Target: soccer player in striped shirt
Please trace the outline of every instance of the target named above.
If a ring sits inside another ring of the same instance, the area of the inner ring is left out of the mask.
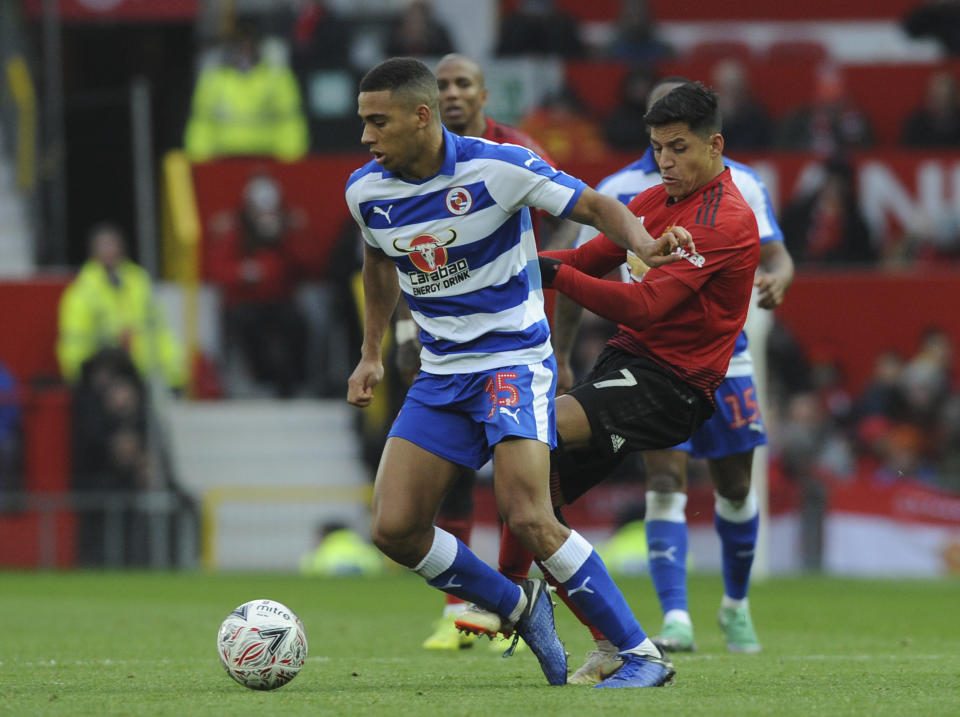
[[[564,586],[583,612],[631,662],[635,679],[605,686],[650,687],[671,681],[674,667],[643,631],[591,545],[554,517],[549,488],[549,451],[556,443],[554,397],[556,368],[543,306],[538,263],[527,206],[592,225],[654,267],[684,261],[673,249],[692,246],[688,231],[676,226],[654,241],[625,206],[552,168],[530,150],[455,135],[441,127],[436,78],[422,62],[408,58],[392,58],[371,69],[359,84],[358,111],[372,161],[350,175],[345,200],[364,237],[364,334],[360,361],[348,381],[348,401],[355,406],[367,406],[383,373],[381,342],[401,292],[420,328],[422,370],[408,392],[385,445],[374,487],[372,533],[375,545],[394,560],[413,569],[435,587],[453,593],[498,615],[502,632],[515,632],[534,651],[550,684],[566,683],[566,655],[554,628],[551,602],[544,581],[527,579],[519,586],[482,562],[462,542],[433,525],[434,515],[460,464],[477,468],[493,455],[497,503],[505,522]]]
[[[479,137],[495,142],[515,144],[531,150],[553,168],[556,164],[533,138],[518,129],[497,121],[484,113],[488,92],[482,71],[476,62],[460,54],[449,54],[440,59],[433,71],[437,78],[441,119],[445,128],[460,136]],[[474,520],[473,495],[477,472],[464,466],[444,499],[436,518],[436,525],[450,533],[469,546]],[[443,613],[435,623],[434,630],[421,645],[425,648],[454,650],[472,646],[476,639],[476,635],[456,630],[454,619],[466,606],[465,602],[448,592]],[[416,337],[415,325],[404,302],[397,309],[397,363],[402,375],[411,382],[419,369],[419,354],[421,347]],[[546,217],[540,211],[533,211],[531,215],[537,248],[541,248],[540,231]],[[551,326],[556,292],[547,289],[544,293],[544,309]],[[505,638],[492,641],[489,649],[502,652]]]

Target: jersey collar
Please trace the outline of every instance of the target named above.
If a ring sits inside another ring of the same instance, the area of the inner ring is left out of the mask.
[[[442,126],[444,149],[444,159],[442,164],[437,173],[420,180],[412,180],[404,178],[399,175],[388,170],[382,170],[382,177],[387,178],[393,178],[413,184],[422,184],[440,175],[454,176],[456,169],[459,137]]]

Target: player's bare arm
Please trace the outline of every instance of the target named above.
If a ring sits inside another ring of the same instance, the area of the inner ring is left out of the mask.
[[[658,239],[653,239],[634,214],[616,199],[601,194],[587,187],[581,195],[569,216],[576,221],[593,226],[622,248],[631,250],[650,267],[661,266],[681,259],[681,257],[672,253],[678,246],[692,246],[692,235],[682,227],[674,227]]]
[[[364,334],[360,361],[348,380],[348,402],[361,408],[369,405],[373,397],[373,388],[383,378],[382,342],[399,297],[400,292],[394,263],[384,252],[365,244],[364,264],[362,272],[365,301],[364,308]]]
[[[558,294],[554,312],[554,324],[552,329],[551,336],[558,368],[556,394],[560,395],[567,392],[573,385],[574,377],[570,359],[572,351],[577,335],[583,309],[579,304],[563,294]]]
[[[755,285],[759,291],[758,306],[765,309],[774,309],[782,303],[786,292],[791,285],[794,275],[794,263],[789,253],[781,241],[769,241],[761,245],[759,267],[755,281]]]

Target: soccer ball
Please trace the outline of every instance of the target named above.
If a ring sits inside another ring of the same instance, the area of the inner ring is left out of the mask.
[[[303,624],[296,614],[280,602],[265,599],[244,603],[233,610],[221,624],[218,635],[217,645],[220,661],[228,675],[243,686],[257,690],[270,690],[280,687],[293,679],[303,666],[307,653],[307,642]]]

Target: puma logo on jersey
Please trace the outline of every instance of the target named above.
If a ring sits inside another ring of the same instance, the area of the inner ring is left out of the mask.
[[[512,412],[504,406],[499,406],[499,412],[505,414],[514,419],[519,426],[519,420],[518,416],[519,408],[515,409]]]
[[[571,596],[578,592],[585,592],[591,594],[595,594],[595,591],[587,587],[587,584],[591,578],[588,575],[584,580],[581,585],[573,589],[568,590],[568,595]]]
[[[625,443],[625,439],[621,436],[617,434],[611,434],[611,440],[614,454],[618,453]]]
[[[379,206],[374,206],[373,209],[374,214],[379,214],[385,217],[388,223],[392,225],[392,222],[390,216],[390,212],[392,211],[393,203],[385,210]]]
[[[665,550],[649,550],[649,558],[651,561],[655,559],[665,559],[671,562],[676,562],[676,555],[675,555],[677,548],[674,544]]]

